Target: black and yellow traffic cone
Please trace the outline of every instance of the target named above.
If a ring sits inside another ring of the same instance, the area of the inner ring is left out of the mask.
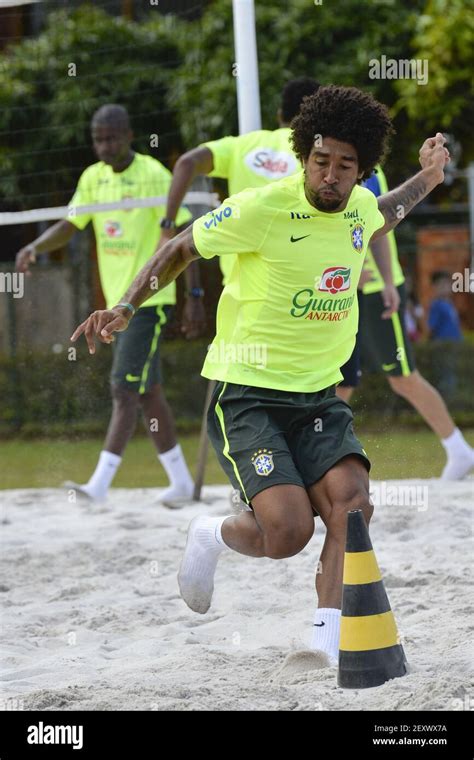
[[[366,688],[378,686],[390,679],[406,675],[406,661],[403,649],[400,643],[395,621],[380,573],[363,514],[361,510],[355,510],[348,513],[346,548],[344,563],[343,590],[338,677],[338,685],[344,688]]]

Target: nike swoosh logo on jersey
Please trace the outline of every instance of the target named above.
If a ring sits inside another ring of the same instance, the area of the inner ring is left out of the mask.
[[[292,235],[290,239],[291,242],[296,242],[305,238],[311,235],[309,234],[307,235],[306,235],[299,237],[296,238]]]

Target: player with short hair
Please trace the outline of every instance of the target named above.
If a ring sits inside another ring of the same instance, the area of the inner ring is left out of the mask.
[[[78,492],[93,501],[103,501],[122,459],[125,448],[136,426],[138,409],[142,411],[146,428],[157,450],[159,458],[170,480],[170,486],[160,494],[160,499],[170,502],[189,499],[193,490],[193,482],[176,436],[173,416],[162,389],[159,348],[162,331],[176,298],[174,281],[164,289],[154,290],[137,311],[131,329],[118,337],[115,347],[111,377],[113,409],[105,442],[95,471],[85,485],[71,484]],[[17,254],[17,270],[26,273],[38,254],[55,250],[65,245],[78,229],[82,231],[91,220],[95,230],[100,278],[108,309],[120,302],[120,297],[156,250],[164,207],[144,207],[82,214],[71,213],[68,219],[58,222]],[[127,111],[122,105],[108,104],[96,110],[91,121],[91,132],[94,149],[99,159],[82,173],[70,205],[72,213],[77,206],[118,201],[129,198],[139,199],[167,194],[172,174],[154,157],[135,152],[131,146],[133,136]],[[188,337],[195,337],[202,327],[204,312],[198,303],[199,297],[188,296],[186,305],[188,318],[184,325]],[[177,212],[177,224],[182,225],[193,219],[191,213],[184,207]],[[188,277],[188,290],[199,285],[197,268],[195,264]]]

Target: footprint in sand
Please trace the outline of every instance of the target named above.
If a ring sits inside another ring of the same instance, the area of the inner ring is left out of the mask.
[[[327,673],[332,673],[334,668],[331,668],[328,656],[323,652],[307,650],[302,650],[288,654],[279,669],[271,676],[270,680],[287,681],[294,681],[312,671],[323,670]]]

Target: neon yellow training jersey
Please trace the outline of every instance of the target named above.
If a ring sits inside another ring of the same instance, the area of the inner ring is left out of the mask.
[[[202,371],[203,377],[239,384],[299,392],[315,392],[340,381],[342,377],[339,369],[349,358],[353,350],[358,324],[357,285],[370,238],[385,223],[374,195],[368,190],[355,185],[344,211],[333,213],[320,212],[307,201],[304,191],[304,175],[303,171],[260,189],[249,189],[229,198],[218,209],[193,222],[193,239],[198,252],[205,258],[238,254],[228,282],[222,292],[218,307],[216,336],[208,352]]]
[[[301,164],[295,155],[290,144],[291,129],[286,127],[273,130],[259,130],[237,136],[231,136],[205,143],[199,147],[206,147],[212,152],[214,168],[210,176],[228,179],[229,196],[250,188],[262,187],[270,182],[287,177],[301,170]],[[235,258],[226,256],[220,262],[224,285],[227,283]]]
[[[370,249],[368,249],[365,267],[371,274],[372,279],[363,286],[363,294],[369,294],[382,291],[384,287],[384,282]],[[390,254],[393,280],[395,286],[401,285],[404,281],[404,275],[398,257],[398,252],[395,235],[393,229],[387,233],[387,237],[390,250]],[[388,186],[385,175],[380,166],[376,166],[376,172],[369,179],[366,184],[367,188],[371,190],[377,197],[388,192]]]
[[[96,239],[99,270],[102,287],[108,309],[118,303],[138,273],[155,252],[160,235],[159,221],[167,213],[164,205],[159,207],[118,210],[73,216],[67,219],[81,230],[89,221],[93,222]],[[135,153],[133,161],[123,172],[117,173],[108,165],[101,161],[88,167],[81,176],[70,206],[112,202],[132,198],[142,198],[167,195],[171,182],[171,173],[158,161],[151,156]],[[145,301],[144,306],[174,304],[176,300],[176,287],[174,282]],[[183,206],[176,217],[179,225],[191,220],[193,215]]]

